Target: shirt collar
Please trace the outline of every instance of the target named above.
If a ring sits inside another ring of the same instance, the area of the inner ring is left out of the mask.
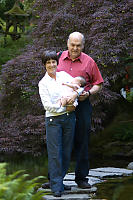
[[[70,58],[68,50],[66,51],[64,51],[62,57],[63,60],[68,59],[72,60],[70,59],[72,58]],[[75,59],[75,60],[79,60],[82,64],[83,60],[83,53],[81,52],[80,56]]]
[[[46,72],[45,76],[47,80],[51,80],[49,81],[55,80],[49,76],[47,72]]]

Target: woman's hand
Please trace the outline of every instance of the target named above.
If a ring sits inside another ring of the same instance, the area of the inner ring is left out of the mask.
[[[69,95],[67,103],[68,101],[68,104],[73,104],[78,95],[77,92],[73,92],[73,94],[71,95]]]
[[[67,105],[69,106],[66,106],[66,111],[73,112],[71,111],[75,111],[75,106],[71,105]]]

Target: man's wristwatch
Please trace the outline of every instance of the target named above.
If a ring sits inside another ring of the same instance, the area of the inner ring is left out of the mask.
[[[91,96],[91,93],[88,89],[88,95]]]

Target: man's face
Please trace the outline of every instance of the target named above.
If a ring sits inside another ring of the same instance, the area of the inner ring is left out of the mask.
[[[82,37],[70,37],[68,40],[67,44],[69,53],[71,59],[75,59],[80,56],[80,54],[83,49],[84,45],[83,44]]]

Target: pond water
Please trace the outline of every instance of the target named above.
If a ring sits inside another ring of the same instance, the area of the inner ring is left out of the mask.
[[[0,156],[0,161],[8,163],[7,169],[7,173],[11,173],[22,169],[27,171],[26,172],[31,176],[29,177],[33,178],[41,175],[47,177],[42,181],[46,183],[47,179],[48,167],[47,156],[34,157],[30,155],[22,156],[24,155],[11,155],[9,156]],[[93,199],[115,200],[133,200],[133,176],[129,176],[129,177],[110,179],[103,183],[97,184],[96,186],[98,189],[96,195]],[[105,167],[119,167],[126,168],[129,162],[130,161],[117,160],[113,160],[107,159],[109,160],[98,159],[98,158],[94,160],[91,160],[91,164],[90,168]],[[73,172],[75,164],[72,160],[70,167],[69,172]],[[40,182],[40,187],[42,183],[43,182]]]
[[[98,188],[97,191],[96,195],[96,199],[117,200],[133,200],[133,176],[131,176],[129,177],[118,178],[107,180],[109,181],[100,184],[96,186]]]
[[[133,176],[126,176],[128,177],[113,178],[109,179],[106,181],[102,183],[96,185],[97,189],[96,197],[93,199],[104,200],[133,200]],[[131,160],[123,160],[116,158],[118,159],[111,159],[103,158],[101,159],[99,158],[91,161],[92,165],[91,169],[92,168],[103,167],[111,167],[126,168],[130,161],[131,162],[133,161]]]

